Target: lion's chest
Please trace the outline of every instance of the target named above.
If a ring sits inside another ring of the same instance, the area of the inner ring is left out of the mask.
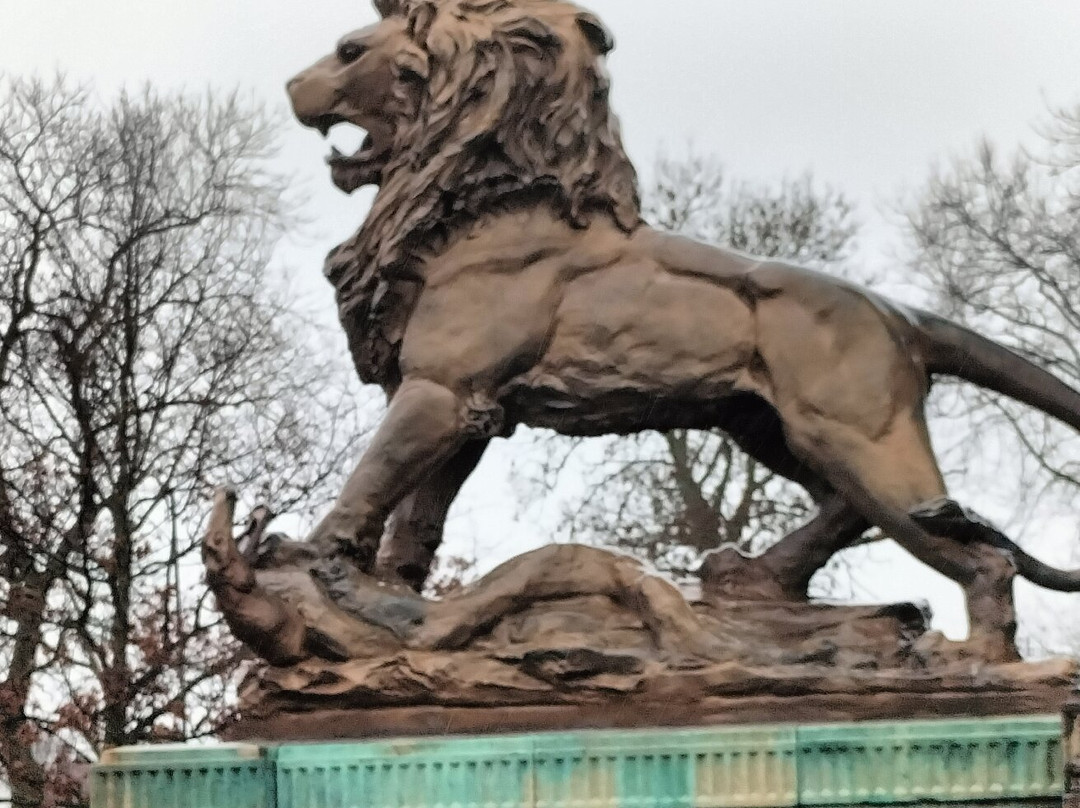
[[[507,383],[500,396],[512,421],[579,435],[713,425],[720,402],[734,391],[755,388],[749,369],[755,352],[753,312],[729,289],[697,279],[677,276],[651,266],[628,264],[580,278],[566,288],[547,347],[533,366]]]

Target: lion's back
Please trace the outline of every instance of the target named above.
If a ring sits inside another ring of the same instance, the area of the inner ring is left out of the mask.
[[[525,422],[551,427],[571,411],[578,415],[603,412],[605,430],[629,431],[638,426],[634,421],[647,412],[652,425],[664,419],[664,408],[670,406],[683,413],[694,403],[704,406],[749,385],[748,368],[756,351],[754,317],[751,308],[732,290],[696,277],[672,273],[649,256],[638,255],[576,278],[566,284],[546,348],[533,367],[513,380],[505,391]]]

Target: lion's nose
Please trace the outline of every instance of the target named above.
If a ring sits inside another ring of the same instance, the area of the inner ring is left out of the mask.
[[[303,72],[286,81],[286,93],[292,107],[294,114],[303,121],[304,117],[314,117],[310,115],[305,115],[306,112],[305,107],[309,105],[305,102],[303,89],[302,85],[305,78],[305,73]]]

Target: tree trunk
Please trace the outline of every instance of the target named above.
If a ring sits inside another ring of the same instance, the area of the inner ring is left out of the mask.
[[[102,711],[105,748],[115,747],[127,744],[127,707],[131,688],[132,674],[127,658],[128,646],[131,635],[131,600],[133,553],[133,542],[126,501],[122,506],[113,509],[114,537],[112,543],[115,566],[110,585],[113,606],[108,641],[108,664],[102,676],[104,706]]]
[[[665,437],[672,460],[673,477],[683,502],[688,536],[692,545],[701,552],[713,548],[719,543],[720,527],[719,515],[706,498],[699,482],[695,479],[685,430],[666,433]]]
[[[29,576],[21,586],[13,588],[8,610],[16,625],[9,676],[0,686],[0,761],[6,769],[11,790],[13,808],[37,808],[43,804],[45,795],[46,771],[33,755],[32,744],[27,742],[33,733],[26,717],[31,677],[35,670],[36,654],[42,640],[43,610],[51,581],[41,572]]]

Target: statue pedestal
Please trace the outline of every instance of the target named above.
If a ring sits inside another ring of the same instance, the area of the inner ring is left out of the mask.
[[[793,808],[930,804],[968,808],[974,804],[1058,808],[1062,793],[1060,716],[825,724],[789,723],[731,728],[662,729],[389,740],[358,743],[145,748],[109,751],[93,772],[93,808],[161,808],[166,805],[197,805],[201,808],[348,808],[355,806],[554,808],[667,808],[692,805],[707,808]]]
[[[518,706],[436,706],[379,707],[279,709],[264,715],[248,713],[222,733],[227,740],[257,742],[296,742],[352,740],[404,736],[472,736],[485,733],[505,733],[677,727],[744,726],[780,721],[823,722],[842,720],[875,720],[985,716],[1025,716],[1059,712],[1063,689],[1048,682],[1024,689],[981,673],[947,691],[937,689],[941,682],[895,678],[887,690],[882,680],[864,680],[862,693],[815,693],[810,678],[785,680],[748,677],[739,684],[746,694],[687,701],[681,698],[676,684],[665,701],[616,694],[590,705]],[[767,692],[759,696],[751,692],[759,685]],[[1074,765],[1074,775],[1080,775],[1080,766]]]
[[[1064,808],[1080,808],[1080,686],[1078,686],[1067,705],[1065,711],[1064,733],[1065,771],[1065,791]]]
[[[307,546],[275,541],[264,553],[240,552],[232,538],[228,502],[218,506],[203,548],[209,583],[233,631],[261,660],[241,684],[241,720],[226,729],[250,778],[269,777],[276,808],[342,808],[353,805],[473,806],[710,806],[714,808],[786,808],[923,802],[1059,804],[1064,788],[1061,713],[1078,669],[1075,662],[995,663],[986,643],[953,643],[928,629],[928,615],[914,605],[842,606],[776,599],[752,601],[682,592],[632,559],[591,547],[550,546],[516,558],[455,595],[435,601],[377,581],[339,559],[326,559]],[[239,803],[205,762],[184,763],[182,776],[147,777],[148,767],[107,758],[95,771],[95,808],[159,808],[165,795],[146,796],[146,782],[204,788],[221,798],[200,808],[264,808],[259,802]]]

